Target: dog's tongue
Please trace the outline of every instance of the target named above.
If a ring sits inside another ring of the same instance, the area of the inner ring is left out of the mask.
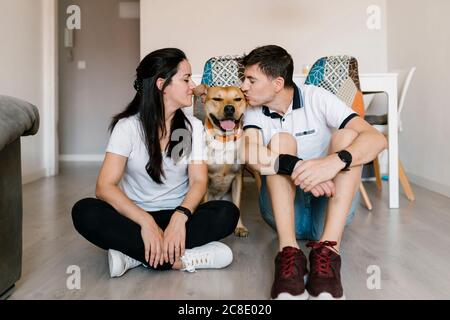
[[[223,120],[225,121],[220,121],[221,128],[227,131],[233,130],[235,127],[235,122],[232,120]]]

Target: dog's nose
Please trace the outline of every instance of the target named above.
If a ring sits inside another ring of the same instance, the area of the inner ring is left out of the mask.
[[[233,116],[235,112],[235,107],[231,105],[226,105],[224,108],[224,114],[227,116]]]

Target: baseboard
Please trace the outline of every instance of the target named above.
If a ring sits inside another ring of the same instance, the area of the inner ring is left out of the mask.
[[[368,177],[364,178],[361,178],[361,181],[364,182],[371,182],[376,181],[376,178],[374,177]]]
[[[438,182],[416,175],[410,173],[406,173],[407,176],[410,182],[430,190],[434,192],[438,193],[447,197],[450,197],[450,186],[442,184]]]
[[[102,162],[104,159],[104,154],[89,154],[85,155],[81,154],[67,154],[63,155],[59,155],[59,160],[63,162]]]
[[[22,185],[24,185],[38,180],[42,178],[46,177],[46,169],[44,168],[41,169],[28,174],[22,176]]]

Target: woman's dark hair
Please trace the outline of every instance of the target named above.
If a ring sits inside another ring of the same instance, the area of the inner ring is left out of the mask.
[[[124,111],[114,116],[109,128],[111,133],[119,120],[132,116],[138,115],[145,139],[146,146],[149,154],[149,161],[146,166],[146,170],[149,175],[157,184],[163,184],[161,177],[165,177],[163,166],[163,158],[160,142],[160,137],[167,135],[165,124],[165,108],[163,100],[163,93],[165,89],[171,82],[173,77],[178,71],[178,66],[182,61],[187,59],[183,51],[175,48],[165,48],[153,52],[147,55],[141,62],[137,69],[137,78],[134,83],[134,87],[137,92],[134,98]],[[178,129],[187,129],[186,124],[192,129],[191,124],[181,109],[178,109],[175,113],[171,125],[169,137],[172,137],[173,132]],[[172,150],[178,142],[170,139],[167,148],[167,156],[171,158]],[[159,90],[157,86],[157,80],[160,78],[165,79],[163,87]]]
[[[243,62],[244,67],[255,65],[258,65],[261,71],[267,76],[273,78],[281,77],[284,79],[286,88],[294,88],[293,76],[294,66],[292,56],[284,49],[275,45],[268,45],[254,49],[251,53],[244,57]]]

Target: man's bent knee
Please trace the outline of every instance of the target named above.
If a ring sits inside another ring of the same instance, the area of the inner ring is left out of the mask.
[[[283,132],[284,133],[279,133],[274,135],[270,141],[267,147],[268,149],[279,154],[286,154],[297,155],[297,144],[296,140],[291,134]]]

